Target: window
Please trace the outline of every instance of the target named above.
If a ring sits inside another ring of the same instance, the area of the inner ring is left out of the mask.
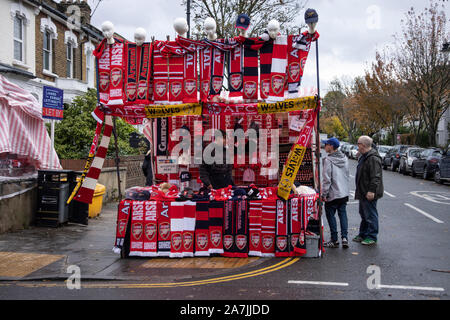
[[[87,52],[86,57],[86,81],[89,85],[90,77],[90,73],[92,68],[91,63],[92,56],[91,52]]]
[[[50,32],[45,30],[44,34],[43,45],[43,69],[51,72],[52,70],[51,65],[52,67],[52,36]]]
[[[66,67],[66,74],[67,78],[73,78],[73,73],[74,55],[74,49],[71,43],[69,43],[71,42],[67,43],[67,47],[66,60],[67,58]]]
[[[19,61],[24,62],[24,19],[17,15],[14,18],[14,59]]]

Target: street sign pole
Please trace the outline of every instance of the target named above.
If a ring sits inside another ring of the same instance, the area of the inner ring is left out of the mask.
[[[52,152],[50,154],[50,169],[54,169],[53,161],[54,156],[53,149],[54,151],[55,133],[55,120],[53,119],[51,119],[51,140]]]

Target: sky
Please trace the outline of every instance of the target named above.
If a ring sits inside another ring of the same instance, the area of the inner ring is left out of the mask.
[[[309,0],[298,18],[297,24],[301,24],[304,20],[304,11],[308,8],[315,8],[319,15],[317,30],[320,34],[319,45],[319,72],[321,96],[325,95],[329,87],[329,82],[336,78],[353,77],[364,74],[364,70],[368,68],[375,59],[375,53],[394,41],[393,37],[395,33],[401,34],[401,22],[409,8],[414,7],[416,12],[420,12],[429,4],[429,0]],[[176,17],[186,17],[185,9],[181,4],[181,0],[102,0],[95,12],[91,22],[95,26],[99,28],[104,20],[110,20],[115,26],[115,31],[128,39],[133,40],[134,30],[138,27],[142,27],[147,30],[148,40],[154,35],[156,39],[165,40],[168,34],[173,39],[176,34],[172,25]],[[303,88],[317,88],[316,65],[316,47],[312,45],[310,54],[304,72],[304,77],[302,83]],[[88,0],[89,4],[94,9],[99,0]],[[446,15],[450,18],[450,3],[446,2]]]

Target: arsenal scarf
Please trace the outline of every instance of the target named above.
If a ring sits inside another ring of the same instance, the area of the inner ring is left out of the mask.
[[[149,95],[150,76],[151,60],[151,43],[144,43],[141,47],[138,46],[137,49],[139,65],[138,82],[137,94],[136,103],[144,104],[148,104],[151,99]]]
[[[183,242],[183,257],[194,257],[194,239],[195,225],[196,203],[190,201],[186,201],[184,208],[184,219]]]
[[[155,41],[153,48],[153,95],[155,104],[166,104],[169,102],[168,91],[168,79],[169,71],[168,62],[168,58],[161,53],[161,49],[163,44],[161,41]]]
[[[290,220],[289,229],[289,251],[291,257],[295,255],[294,249],[299,239],[300,230],[301,224],[299,217],[301,206],[301,201],[297,196],[289,200],[289,222]]]
[[[228,70],[229,92],[229,97],[242,97],[243,72],[243,44],[238,44],[227,54],[228,64]],[[229,44],[236,44],[236,39],[229,39]]]
[[[289,256],[288,233],[287,209],[287,203],[282,200],[277,200],[277,211],[276,244],[276,248],[275,257],[284,257]]]
[[[170,208],[170,202],[166,201],[158,201],[158,220],[157,218],[158,224],[158,256],[166,257],[170,256],[171,243],[171,239],[170,237],[171,233],[170,224],[170,214],[169,216]]]
[[[124,101],[124,94],[123,90],[124,84],[125,54],[125,43],[116,38],[113,45],[108,45],[105,38],[94,51],[93,54],[98,59],[99,79],[99,89],[100,100],[103,104],[112,105],[123,105]]]
[[[273,47],[272,61],[271,72],[271,84],[269,94],[268,101],[280,101],[284,100],[284,89],[286,77],[287,57],[287,36],[280,35],[274,40]]]
[[[130,237],[130,249],[129,256],[142,256],[143,252],[143,234],[144,212],[144,202],[140,201],[133,201],[132,204],[131,230]]]
[[[177,44],[181,47],[186,50],[184,57],[184,85],[183,83],[184,96],[183,103],[194,103],[198,102],[197,89],[197,53],[201,48],[205,48],[201,41],[196,41],[178,36],[176,40]]]
[[[152,257],[157,257],[157,201],[144,201],[144,225],[143,250],[141,256]]]
[[[120,253],[123,247],[124,242],[131,211],[132,207],[132,201],[128,200],[122,200],[118,207],[118,212],[116,226],[116,238],[115,245],[113,251],[117,253]]]
[[[312,36],[309,32],[305,32],[300,35],[289,35],[288,38],[288,90],[290,94],[297,94],[300,86],[304,70],[310,49],[311,43],[315,41],[319,38],[319,33],[315,32]]]
[[[228,257],[235,257],[236,247],[234,241],[235,234],[234,233],[235,228],[234,209],[234,201],[225,201],[224,219],[223,240],[224,251],[223,256]]]
[[[224,254],[222,239],[223,233],[224,202],[225,201],[215,201],[213,200],[209,202],[209,235],[210,243],[209,254]]]
[[[209,236],[208,238],[209,230],[209,201],[197,201],[196,204],[196,211],[195,220],[196,218],[195,227],[195,256],[209,256]]]
[[[207,46],[200,51],[200,98],[203,103],[208,101],[210,81],[211,77],[211,66],[213,47]]]
[[[235,227],[236,227],[235,232],[235,238],[236,252],[234,253],[234,257],[248,257],[248,221],[247,200],[236,200],[238,201],[233,201],[235,210],[235,216],[236,220]]]
[[[243,95],[244,99],[249,100],[258,100],[258,52],[261,47],[265,44],[264,40],[256,38],[246,38],[240,37],[240,41],[242,41],[244,48],[244,59],[243,82]]]
[[[171,241],[170,258],[183,258],[183,240],[184,218],[184,203],[180,202],[171,202],[170,205],[171,208],[170,213],[170,229]]]
[[[262,226],[261,230],[262,238],[262,257],[275,257],[275,245],[276,223],[276,216],[277,200],[262,200]]]
[[[137,70],[139,67],[139,63],[140,49],[138,55],[138,46],[134,43],[128,43],[125,45],[126,51],[126,61],[127,61],[125,90],[126,96],[126,105],[133,105],[136,101],[137,95]]]
[[[249,256],[261,256],[261,246],[262,248],[261,239],[262,217],[262,201],[249,201],[248,206],[249,204]]]
[[[268,99],[270,91],[271,70],[272,62],[273,44],[273,40],[271,39],[261,47],[260,52],[260,93],[262,99]]]
[[[304,197],[302,197],[298,199],[301,203],[301,207],[300,214],[301,212],[300,222],[300,232],[298,241],[295,246],[294,251],[297,255],[302,255],[306,254],[306,231],[308,222],[306,206]]]

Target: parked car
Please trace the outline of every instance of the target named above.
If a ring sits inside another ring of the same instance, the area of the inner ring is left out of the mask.
[[[350,158],[354,159],[358,159],[359,153],[358,148],[359,147],[355,146],[351,148],[350,153]]]
[[[450,182],[450,145],[449,145],[446,150],[443,154],[436,167],[434,177],[435,182],[442,184],[445,180],[446,181]]]
[[[403,175],[407,175],[410,173],[412,164],[414,160],[418,158],[420,154],[425,149],[415,147],[411,147],[406,149],[404,153],[401,154],[400,162],[399,167],[399,172],[405,174]]]
[[[345,154],[349,159],[351,156],[351,150],[355,148],[357,148],[357,146],[353,145],[349,145],[345,150]]]
[[[342,153],[343,151],[343,147],[347,145],[349,145],[349,143],[347,142],[341,142],[339,148],[337,149],[341,151]]]
[[[438,148],[430,148],[422,151],[418,157],[412,162],[411,171],[411,176],[421,175],[425,180],[433,176],[438,163],[442,156],[442,150]]]
[[[413,146],[405,145],[395,145],[387,152],[384,158],[382,163],[383,167],[383,169],[387,169],[387,167],[389,167],[391,171],[395,171],[398,169],[400,162],[401,155],[408,147],[412,147]]]
[[[344,154],[348,156],[348,151],[351,146],[353,145],[350,144],[346,144],[342,146],[341,150]]]
[[[378,152],[381,158],[383,159],[388,151],[389,151],[389,149],[393,147],[390,146],[382,145],[379,145],[378,148]]]

